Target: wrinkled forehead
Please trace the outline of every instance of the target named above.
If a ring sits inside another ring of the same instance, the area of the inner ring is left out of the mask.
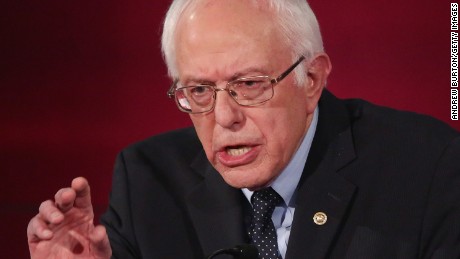
[[[232,68],[259,65],[248,59],[258,59],[257,63],[270,58],[276,53],[284,53],[284,45],[273,19],[272,15],[243,0],[215,0],[213,1],[203,1],[188,9],[184,12],[179,21],[175,37],[176,57],[176,62],[180,75],[191,67],[202,65],[207,68],[213,67],[217,69],[217,62],[233,72],[241,72]]]
[[[260,1],[242,0],[197,0],[190,3],[181,15],[178,21],[178,27],[176,33],[176,35],[183,32],[183,27],[188,30],[196,29],[198,25],[205,30],[211,31],[216,30],[239,30],[262,31],[275,27],[278,23],[276,21],[275,14],[266,8],[262,8],[263,4],[255,4]]]
[[[177,49],[184,45],[190,44],[197,45],[201,44],[205,41],[213,40],[224,45],[226,41],[238,40],[244,42],[245,40],[270,41],[275,35],[279,34],[278,26],[272,13],[256,6],[253,1],[243,0],[203,0],[196,1],[185,10],[179,19],[176,30],[174,41]]]

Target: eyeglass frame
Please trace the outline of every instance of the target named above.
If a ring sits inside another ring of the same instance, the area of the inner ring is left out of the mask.
[[[190,114],[197,114],[210,112],[214,110],[218,91],[226,91],[230,96],[238,105],[246,107],[257,106],[262,104],[272,99],[274,95],[274,91],[273,90],[276,85],[286,77],[304,60],[305,60],[305,56],[301,55],[299,59],[286,70],[277,77],[270,79],[271,89],[272,89],[272,93],[271,97],[263,101],[253,104],[242,104],[237,101],[228,88],[232,83],[239,80],[243,80],[249,78],[270,78],[267,76],[263,76],[243,77],[227,82],[225,88],[219,88],[215,85],[206,85],[204,86],[212,87],[213,91],[213,97],[214,101],[212,101],[212,106],[210,106],[209,110],[202,111],[196,112],[192,112],[185,109],[180,105],[175,93],[176,91],[187,87],[176,88],[177,84],[179,81],[178,79],[174,80],[167,92],[167,97],[175,99],[176,105],[180,111]]]

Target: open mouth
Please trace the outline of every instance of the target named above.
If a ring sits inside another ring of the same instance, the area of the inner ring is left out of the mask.
[[[258,145],[253,146],[245,145],[236,145],[232,146],[227,146],[219,152],[217,152],[217,156],[219,160],[223,165],[231,167],[239,166],[251,163],[256,159],[260,150],[260,146]]]
[[[231,147],[228,147],[225,149],[227,154],[231,156],[240,156],[245,154],[249,152],[252,148],[247,146],[235,146]]]

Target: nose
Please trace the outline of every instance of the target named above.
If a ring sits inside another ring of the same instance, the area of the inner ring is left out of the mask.
[[[232,98],[227,91],[216,91],[216,97],[214,111],[215,120],[217,124],[224,128],[232,129],[233,130],[237,129],[241,125],[244,120],[244,115],[242,110],[244,108],[236,103]]]

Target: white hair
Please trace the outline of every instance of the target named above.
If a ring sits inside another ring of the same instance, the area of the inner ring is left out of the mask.
[[[316,54],[324,51],[323,44],[318,22],[311,8],[305,0],[251,0],[257,5],[263,4],[268,10],[273,12],[281,33],[286,40],[286,45],[290,47],[292,51],[291,53],[293,62],[297,60],[300,56],[304,56],[308,62]],[[178,72],[176,62],[175,31],[181,15],[192,4],[200,0],[173,0],[173,1],[165,17],[162,38],[162,50],[165,61],[168,68],[168,73],[171,78],[178,79]],[[298,66],[295,71],[297,84],[301,84],[305,81],[306,73],[304,66]]]

